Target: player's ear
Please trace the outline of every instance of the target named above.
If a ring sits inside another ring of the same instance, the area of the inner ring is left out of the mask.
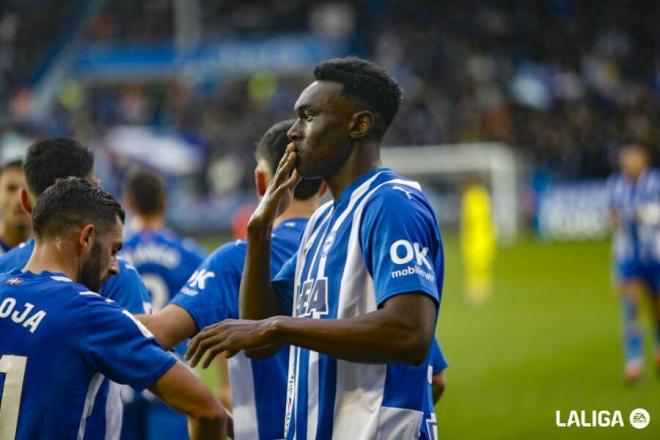
[[[322,197],[324,196],[328,189],[328,187],[324,181],[321,184],[319,191],[319,196]]]
[[[25,212],[29,215],[31,215],[33,210],[33,204],[30,195],[25,187],[22,187],[20,193],[20,202],[21,206]]]
[[[349,135],[351,139],[360,139],[364,137],[373,129],[375,122],[375,118],[373,113],[369,111],[362,111],[353,114],[351,118],[349,125]]]
[[[268,183],[267,178],[264,172],[258,168],[254,170],[255,177],[255,181],[256,189],[258,197],[263,197],[266,191]]]
[[[85,252],[89,252],[93,246],[96,234],[95,226],[92,224],[86,224],[80,231],[79,239],[79,243],[81,250]]]

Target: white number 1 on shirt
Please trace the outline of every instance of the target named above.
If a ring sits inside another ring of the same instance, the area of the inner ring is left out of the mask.
[[[3,389],[0,399],[0,439],[14,439],[16,433],[23,382],[27,360],[26,356],[4,355],[0,357],[0,374],[5,374]]]

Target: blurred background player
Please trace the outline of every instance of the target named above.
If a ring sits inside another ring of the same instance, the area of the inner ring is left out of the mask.
[[[24,270],[16,269],[0,276],[0,370],[4,377],[0,390],[0,439],[17,439],[56,438],[61,439],[108,438],[104,411],[94,418],[91,405],[104,377],[142,389],[147,387],[174,408],[190,416],[192,438],[221,439],[223,424],[223,408],[206,387],[173,356],[162,350],[151,335],[130,313],[96,293],[104,279],[117,273],[119,269],[116,255],[122,245],[122,226],[125,212],[110,194],[82,179],[74,177],[60,180],[44,192],[36,202],[32,215],[36,242],[34,251]]]
[[[491,199],[487,188],[477,181],[472,181],[466,187],[463,193],[462,198],[460,229],[461,250],[463,259],[464,279],[464,293],[468,302],[477,305],[485,303],[489,299],[492,289],[492,267],[496,250],[495,227],[491,210]]]
[[[615,271],[621,294],[623,325],[623,341],[625,353],[624,377],[627,382],[633,382],[639,379],[643,372],[643,339],[639,316],[640,304],[645,291],[649,294],[652,313],[654,352],[656,368],[660,371],[660,170],[651,168],[649,154],[644,147],[637,145],[628,145],[621,150],[619,157],[620,173],[611,177],[608,185],[611,220],[615,228],[613,248]]]
[[[50,138],[33,143],[28,149],[23,162],[23,170],[27,186],[21,190],[21,203],[24,210],[31,214],[38,197],[59,178],[65,178],[71,176],[82,178],[97,186],[98,184],[94,171],[94,155],[89,149],[72,138]],[[144,313],[148,310],[149,295],[136,270],[122,259],[118,259],[119,270],[105,281],[98,292],[104,297],[115,301],[118,305],[135,314]],[[100,413],[104,413],[103,420],[108,423],[106,430],[109,438],[118,439],[121,430],[122,406],[119,390],[119,386],[104,379],[97,396],[93,409],[93,417],[101,417]],[[0,257],[0,274],[14,269],[22,269],[29,260],[36,242],[31,238],[23,245],[17,247]]]
[[[243,239],[221,246],[207,258],[170,304],[157,314],[139,317],[152,332],[163,346],[168,348],[196,334],[207,326],[229,319],[238,319],[238,297],[246,251],[246,243]],[[234,437],[238,439],[265,439],[282,438],[286,398],[286,384],[289,350],[286,346],[271,358],[259,360],[249,359],[241,354],[229,360],[229,372],[231,387]],[[318,206],[324,187],[320,179],[308,179],[300,182],[294,191],[293,199],[288,207],[276,220],[272,235],[271,270],[276,273],[298,248],[301,236],[309,217]],[[254,172],[257,195],[263,196],[285,151],[288,141],[287,133],[295,120],[286,120],[272,126],[257,144],[255,156],[258,163]]]
[[[129,174],[124,185],[124,204],[128,212],[134,215],[129,229],[133,235],[125,242],[121,255],[135,267],[151,295],[151,302],[154,313],[160,311],[183,286],[204,259],[203,253],[194,241],[182,238],[166,227],[165,219],[166,205],[166,192],[164,182],[159,175],[146,169],[136,169]],[[132,396],[129,390],[126,397],[129,401],[125,407],[122,434],[123,439],[182,439],[187,437],[186,418],[169,408],[149,394]],[[185,354],[185,344],[181,342],[175,351],[180,355]]]
[[[0,167],[0,210],[1,214],[0,227],[0,256],[18,245],[28,239],[31,232],[31,225],[29,216],[22,208],[20,202],[20,197],[21,189],[25,187],[25,178],[23,173],[21,160],[15,160],[7,163]]]

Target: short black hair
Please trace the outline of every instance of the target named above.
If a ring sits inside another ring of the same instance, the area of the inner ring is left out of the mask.
[[[290,140],[286,134],[296,121],[293,119],[289,119],[278,123],[270,127],[263,136],[257,143],[255,156],[257,160],[264,159],[267,163],[272,173],[274,174]],[[322,182],[322,178],[305,178],[300,181],[294,190],[294,198],[301,200],[306,200],[318,193]]]
[[[324,61],[316,65],[314,69],[315,80],[336,82],[342,84],[342,93],[346,96],[367,105],[374,114],[376,121],[374,128],[374,133],[379,140],[383,137],[387,129],[391,124],[399,109],[402,99],[402,91],[397,82],[389,75],[385,69],[370,61],[354,57],[347,57],[343,58],[336,58]]]
[[[17,169],[22,171],[22,159],[17,159],[7,162],[0,167],[0,178],[4,174],[6,170],[11,169]]]
[[[131,171],[126,179],[124,190],[125,196],[131,201],[131,205],[138,215],[149,215],[158,214],[165,200],[165,186],[163,180],[159,175],[152,171],[144,168],[138,168]]]
[[[38,198],[31,216],[34,234],[36,238],[52,238],[64,233],[73,227],[80,227],[90,224],[94,224],[102,234],[115,224],[117,216],[124,223],[125,214],[121,206],[111,194],[79,177],[68,177],[61,179],[57,179],[55,183],[45,190]]]
[[[33,195],[38,196],[42,193],[58,179],[71,176],[85,178],[92,174],[94,163],[94,154],[87,148],[72,138],[51,138],[35,142],[29,147],[23,162],[23,168],[28,189]]]

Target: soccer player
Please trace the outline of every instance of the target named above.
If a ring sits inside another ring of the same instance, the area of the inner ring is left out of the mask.
[[[639,320],[639,307],[643,290],[649,293],[653,319],[656,368],[660,371],[660,170],[651,168],[648,152],[642,147],[637,145],[629,145],[622,149],[619,158],[621,173],[611,177],[608,186],[611,219],[615,229],[613,251],[616,277],[620,288],[623,317],[623,338],[625,354],[624,379],[629,382],[636,382],[643,374],[643,340]]]
[[[73,177],[59,180],[42,194],[35,204],[32,216],[36,247],[23,271],[16,269],[0,276],[0,363],[0,439],[56,438],[61,439],[106,438],[103,412],[94,417],[92,403],[104,376],[139,389],[147,387],[173,407],[189,415],[192,438],[221,439],[223,424],[223,411],[221,405],[199,380],[171,355],[162,350],[151,335],[131,314],[97,293],[104,279],[119,270],[116,255],[122,244],[123,210],[111,195],[82,179]]]
[[[26,213],[31,213],[37,197],[58,179],[72,176],[84,178],[93,184],[98,184],[93,171],[94,157],[92,152],[73,139],[65,138],[53,138],[38,141],[30,146],[23,161],[23,167],[26,183],[26,188],[21,189],[21,204]],[[149,305],[149,295],[134,268],[127,264],[125,260],[118,259],[119,271],[104,282],[99,292],[103,297],[111,299],[120,306],[135,314],[146,312],[145,305]],[[109,438],[118,439],[121,430],[122,404],[119,392],[119,386],[104,379],[94,406],[94,412],[103,412],[108,414],[106,431]],[[0,257],[0,274],[14,269],[22,269],[29,260],[34,248],[35,241],[31,239]]]
[[[433,420],[423,420],[425,414],[432,413],[428,375],[429,350],[435,327],[443,277],[443,246],[435,217],[418,184],[380,167],[380,144],[399,107],[402,93],[398,85],[383,69],[370,62],[352,57],[321,62],[314,70],[315,81],[302,92],[294,107],[298,117],[289,134],[292,143],[248,225],[248,246],[240,296],[240,316],[247,319],[225,321],[206,328],[191,341],[187,356],[195,366],[205,356],[204,365],[221,352],[230,357],[243,350],[246,356],[265,357],[288,344],[294,346],[290,352],[285,438],[434,438]],[[296,256],[286,263],[271,283],[270,248],[273,221],[286,206],[292,189],[301,177],[321,176],[335,199],[319,208],[309,220]],[[293,317],[280,316],[293,309]]]
[[[246,250],[246,242],[242,239],[219,247],[199,268],[170,304],[157,314],[139,317],[153,333],[163,346],[170,347],[196,334],[205,327],[229,318],[238,319],[238,296]],[[239,439],[274,439],[283,437],[288,359],[288,349],[282,348],[270,358],[261,360],[252,360],[240,355],[229,360],[229,371],[232,397],[234,438]],[[285,261],[291,257],[297,249],[308,218],[318,206],[323,191],[321,179],[308,179],[300,182],[293,192],[293,198],[289,206],[275,219],[271,237],[272,245],[270,263],[272,272],[277,272]],[[288,143],[287,132],[295,121],[290,120],[278,123],[271,127],[257,144],[255,178],[258,196],[263,196]]]
[[[2,213],[2,217],[0,221],[0,256],[29,238],[30,232],[30,221],[29,216],[22,208],[20,202],[20,191],[25,185],[25,180],[22,169],[22,164],[21,160],[15,160],[7,163],[0,168],[0,210]]]
[[[496,248],[495,226],[492,217],[490,196],[486,187],[478,182],[472,182],[466,186],[462,198],[460,229],[460,241],[463,260],[464,276],[464,293],[468,302],[475,305],[481,305],[489,300],[492,288],[492,269]]]
[[[151,301],[154,311],[160,311],[184,284],[204,259],[201,249],[191,240],[182,238],[166,228],[165,221],[166,196],[164,183],[159,175],[144,169],[131,172],[126,180],[124,188],[124,202],[126,209],[134,214],[132,225],[133,236],[126,241],[120,255],[136,268],[151,295]],[[122,433],[122,439],[185,439],[187,434],[186,419],[148,394],[144,397],[135,395],[125,406]],[[175,348],[182,357],[186,349],[184,343]]]

